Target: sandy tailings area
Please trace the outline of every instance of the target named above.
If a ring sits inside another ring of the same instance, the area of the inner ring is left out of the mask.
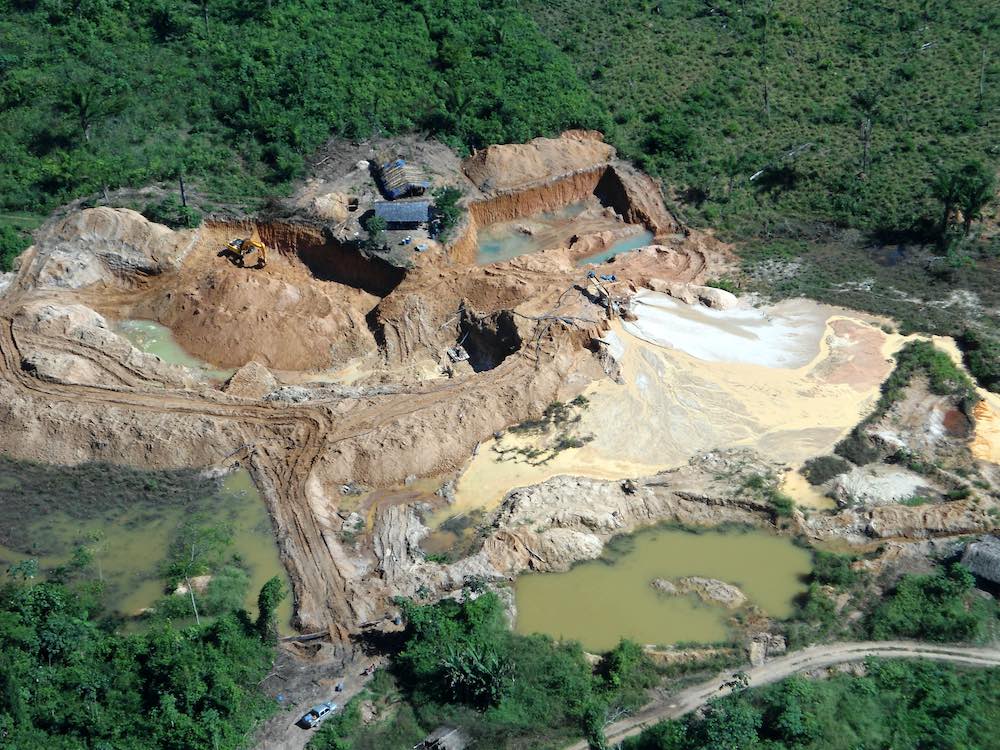
[[[1000,396],[979,388],[979,393],[983,400],[975,407],[976,429],[975,434],[970,447],[975,458],[992,463],[1000,464]]]
[[[484,444],[458,483],[456,510],[494,505],[513,487],[529,485],[563,473],[607,480],[647,474],[683,464],[695,454],[717,448],[749,446],[771,459],[797,466],[809,457],[824,454],[869,411],[892,366],[890,358],[905,339],[886,333],[857,315],[802,299],[758,309],[745,305],[726,311],[686,305],[659,293],[643,291],[637,297],[636,321],[616,324],[606,338],[620,362],[622,384],[603,379],[584,391],[589,402],[572,434],[591,441],[581,447],[566,449],[544,464],[508,451],[502,460],[497,450],[528,446],[545,438],[508,434]],[[829,506],[830,502],[794,479],[785,487],[802,505]]]

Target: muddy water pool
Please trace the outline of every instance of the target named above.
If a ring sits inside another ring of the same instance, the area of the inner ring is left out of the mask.
[[[573,236],[599,232],[607,230],[619,230],[627,226],[609,210],[602,207],[595,198],[570,204],[556,211],[532,215],[519,220],[499,223],[479,229],[477,263],[481,265],[505,261],[519,256],[533,253],[556,247],[568,246]],[[622,252],[642,245],[627,246],[635,237],[629,237],[615,244],[616,252]]]
[[[653,233],[648,230],[644,230],[636,235],[619,241],[608,248],[593,255],[584,258],[579,261],[577,265],[581,266],[591,264],[597,264],[602,263],[617,255],[622,254],[641,247],[644,247],[652,243],[654,237]]]
[[[164,595],[164,582],[159,572],[172,537],[193,512],[203,515],[208,523],[223,523],[232,530],[233,542],[229,550],[247,572],[250,580],[245,601],[248,611],[255,612],[257,593],[265,581],[276,575],[285,580],[289,594],[279,607],[278,618],[283,629],[288,629],[292,614],[291,596],[266,507],[248,472],[239,470],[224,477],[218,490],[194,505],[166,503],[153,507],[140,502],[130,507],[120,507],[84,520],[59,510],[43,514],[25,525],[17,550],[0,545],[0,570],[12,563],[35,558],[43,571],[66,563],[77,546],[85,546],[94,553],[93,570],[105,583],[105,602],[109,610],[128,616],[135,615]],[[19,482],[17,476],[0,473],[0,490],[17,491]]]
[[[119,321],[114,327],[115,332],[127,339],[132,345],[141,351],[155,355],[165,363],[184,366],[202,372],[206,377],[223,379],[233,375],[234,369],[219,369],[185,351],[175,339],[170,329],[154,321],[138,319]]]
[[[684,641],[707,643],[725,640],[730,632],[727,622],[734,612],[720,605],[704,603],[693,595],[663,595],[650,586],[651,580],[696,576],[718,579],[738,586],[753,604],[774,618],[789,616],[795,596],[806,589],[804,580],[811,569],[811,554],[783,537],[753,530],[691,532],[673,529],[650,529],[614,541],[611,552],[600,560],[584,562],[565,573],[525,574],[516,581],[517,631],[521,633],[545,633],[557,638],[578,640],[590,651],[610,650],[622,637],[644,644],[668,644]]]

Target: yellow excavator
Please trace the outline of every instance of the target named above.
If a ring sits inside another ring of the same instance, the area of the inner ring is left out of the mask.
[[[256,252],[258,257],[254,268],[265,268],[267,261],[267,247],[260,239],[256,229],[250,237],[242,238],[237,238],[230,241],[223,252],[231,255],[241,267],[246,267],[246,258]]]

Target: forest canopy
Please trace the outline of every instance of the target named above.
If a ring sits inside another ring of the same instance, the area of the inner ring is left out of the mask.
[[[4,19],[0,55],[0,210],[43,211],[72,198],[120,186],[139,186],[184,174],[195,179],[215,200],[244,204],[301,173],[306,158],[333,135],[354,138],[419,130],[435,135],[460,148],[527,139],[577,126],[601,126],[603,116],[569,63],[512,0],[374,0],[362,3],[333,0],[204,0],[200,3],[151,0],[0,0]]]

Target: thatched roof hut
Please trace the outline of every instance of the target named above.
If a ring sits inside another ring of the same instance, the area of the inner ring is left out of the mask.
[[[968,568],[974,575],[994,583],[1000,584],[1000,537],[989,535],[969,544],[966,548],[960,563]]]

